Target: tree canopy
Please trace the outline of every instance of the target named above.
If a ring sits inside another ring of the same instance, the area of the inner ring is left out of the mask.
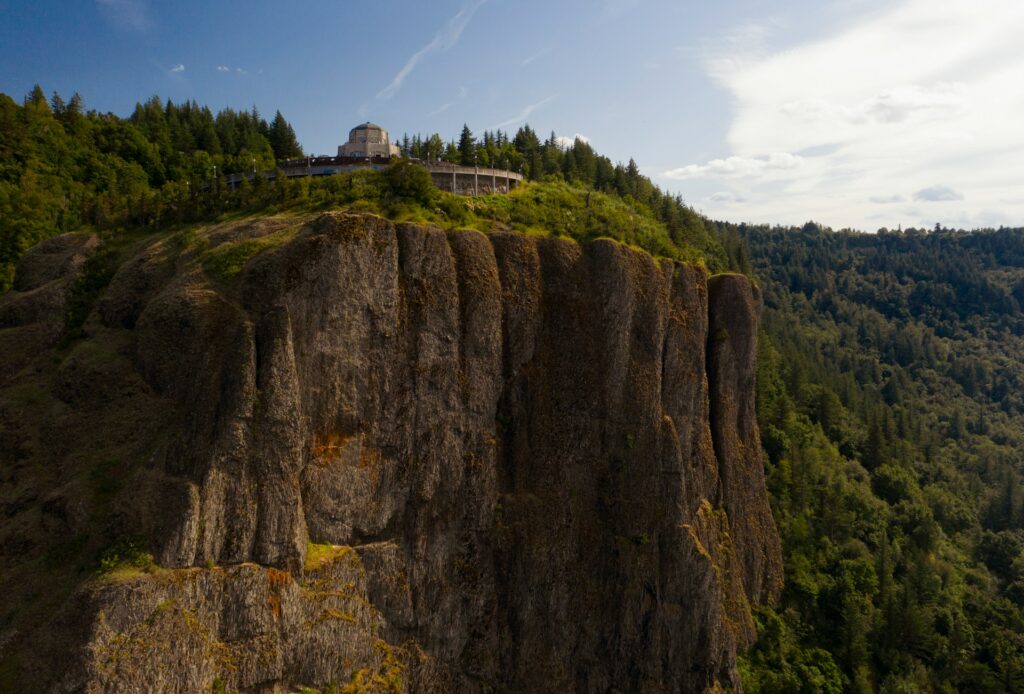
[[[192,101],[178,104],[155,97],[138,104],[128,118],[85,110],[81,96],[76,93],[67,101],[55,92],[48,101],[38,84],[20,103],[0,93],[0,226],[0,292],[11,284],[14,263],[23,252],[46,236],[79,228],[150,218],[153,193],[164,190],[168,199],[192,195],[205,181],[234,172],[273,169],[277,160],[303,154],[292,128],[279,111],[269,125],[254,108],[244,112],[226,108],[216,114]]]
[[[1024,499],[1021,492],[1024,452],[1024,323],[1018,291],[1024,281],[1024,229],[967,232],[913,230],[872,234],[832,231],[810,223],[795,229],[716,224],[719,232],[749,245],[749,261],[763,284],[765,303],[759,365],[758,408],[774,514],[783,540],[786,584],[782,605],[759,615],[760,640],[743,662],[744,681],[749,692],[832,691],[939,691],[1010,692],[1024,689]]]

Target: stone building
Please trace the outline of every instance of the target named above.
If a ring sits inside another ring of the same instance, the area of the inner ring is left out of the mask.
[[[367,158],[378,157],[387,158],[400,156],[399,147],[390,143],[388,132],[380,126],[370,122],[366,122],[357,126],[350,131],[348,142],[338,147],[338,156],[349,158]]]

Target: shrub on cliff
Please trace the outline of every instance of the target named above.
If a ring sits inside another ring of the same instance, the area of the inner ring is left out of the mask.
[[[439,192],[433,183],[430,173],[423,167],[406,159],[394,159],[384,174],[386,182],[385,195],[385,203],[390,207],[397,203],[406,203],[411,202],[430,209],[436,204]]]

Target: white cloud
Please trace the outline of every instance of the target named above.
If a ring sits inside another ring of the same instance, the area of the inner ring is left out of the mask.
[[[237,67],[236,70],[237,73],[242,74],[248,74],[247,71],[240,67]]]
[[[457,44],[463,32],[475,13],[488,0],[477,0],[463,6],[435,35],[430,42],[410,57],[388,86],[383,89],[376,95],[378,99],[388,99],[394,96],[401,87],[406,78],[423,58],[433,52],[449,50]]]
[[[230,72],[230,68],[224,65],[220,65],[215,69],[219,72]]]
[[[963,200],[962,194],[946,186],[940,185],[935,185],[916,191],[913,195],[913,199],[917,201],[936,202],[943,202]]]
[[[556,137],[555,141],[558,146],[564,149],[568,148],[574,145],[576,140],[579,140],[586,144],[590,144],[590,138],[580,133],[575,133],[573,137],[562,136]]]
[[[175,73],[181,73],[185,71],[185,66],[182,64],[177,64],[170,68],[170,72]]]
[[[802,166],[804,158],[784,151],[770,154],[752,157],[734,156],[722,159],[714,159],[704,164],[693,164],[665,171],[662,175],[667,178],[681,180],[699,178],[718,178],[755,177],[769,172],[786,171],[797,169]]]
[[[147,2],[143,0],[96,0],[97,5],[105,16],[114,23],[124,28],[141,32],[147,30],[151,24]]]
[[[453,104],[449,102],[450,103],[445,103],[441,105],[432,111],[427,114],[428,117],[434,116],[444,112],[448,110]]]
[[[554,100],[557,95],[552,95],[540,101],[525,107],[520,113],[493,126],[489,129],[497,129],[521,123],[525,121],[533,112]]]
[[[737,194],[748,199],[741,210],[745,220],[796,224],[810,217],[834,227],[876,228],[880,204],[892,204],[884,213],[889,226],[932,225],[935,221],[1012,219],[1024,224],[1024,197],[1017,192],[1024,175],[1024,129],[1018,124],[1024,108],[1024,53],[1019,52],[1019,36],[1024,34],[1024,3],[1014,0],[901,0],[862,15],[839,32],[772,52],[765,48],[772,25],[751,25],[735,33],[751,41],[725,41],[702,55],[709,74],[728,92],[734,110],[721,158],[666,171],[662,176],[682,182],[682,194],[694,198],[708,193],[695,179],[720,177],[733,180]],[[774,168],[767,152],[800,153],[801,160],[790,168]],[[921,203],[915,206],[899,205],[910,198]]]

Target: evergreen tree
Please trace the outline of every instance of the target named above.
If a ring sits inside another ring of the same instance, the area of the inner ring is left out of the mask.
[[[52,112],[59,117],[63,115],[66,107],[64,100],[61,97],[58,92],[54,91],[52,95],[50,103]]]
[[[36,84],[32,90],[25,98],[25,105],[34,107],[37,109],[49,112],[49,105],[40,84]]]
[[[275,157],[278,161],[301,157],[303,153],[292,126],[285,120],[280,111],[277,111],[274,118],[269,127],[268,138]]]
[[[461,154],[459,149],[454,142],[449,142],[445,147],[443,158],[446,161],[450,163],[457,164],[461,162]]]
[[[429,161],[437,161],[441,159],[444,154],[445,146],[443,141],[439,134],[433,133],[424,144],[424,151],[422,157]]]
[[[470,129],[464,124],[460,137],[458,146],[459,160],[460,164],[466,166],[472,166],[477,163],[476,148],[476,141]]]

